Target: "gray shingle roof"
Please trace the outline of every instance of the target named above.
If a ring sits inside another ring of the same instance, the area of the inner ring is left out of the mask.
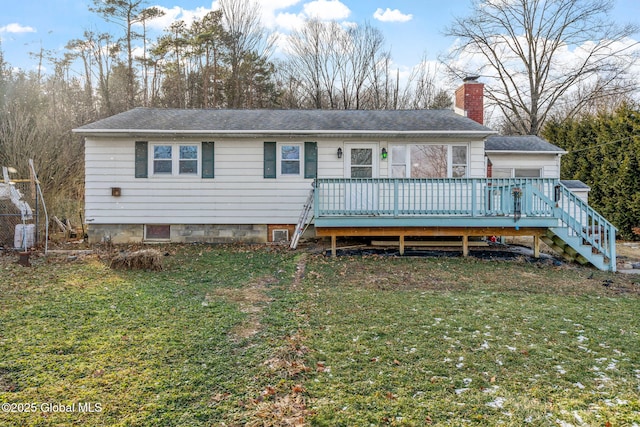
[[[216,110],[136,108],[74,129],[76,133],[85,134],[126,132],[133,134],[156,133],[162,132],[169,133],[274,133],[278,132],[287,133],[318,133],[383,132],[466,133],[476,133],[483,136],[495,133],[490,129],[477,123],[450,110],[264,110]]]
[[[583,182],[579,180],[560,180],[560,182],[568,188],[571,189],[577,189],[590,190],[589,186]]]
[[[526,136],[491,136],[486,139],[485,144],[485,151],[489,152],[492,151],[517,152],[527,151],[532,152],[552,152],[563,153],[566,151],[556,146],[537,136],[531,135]]]

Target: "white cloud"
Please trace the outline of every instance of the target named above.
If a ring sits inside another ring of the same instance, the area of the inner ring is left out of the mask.
[[[16,23],[11,23],[7,25],[0,27],[0,33],[34,33],[37,31],[32,27],[28,26],[24,26],[20,24]]]
[[[261,13],[261,21],[264,26],[271,28],[282,26],[286,29],[297,26],[299,21],[303,21],[304,17],[288,13],[276,13],[280,10],[289,8],[299,3],[301,0],[254,0],[259,6]],[[210,12],[219,9],[219,0],[213,0],[210,7],[198,7],[193,10],[186,9],[179,6],[169,8],[162,6],[154,6],[164,12],[164,16],[155,19],[147,23],[148,28],[159,31],[165,30],[173,23],[179,20],[184,21],[188,26],[196,20],[200,19]]]
[[[287,13],[279,13],[275,18],[275,22],[277,27],[283,30],[289,31],[294,30],[300,29],[304,25],[305,19],[304,15],[299,14]]]
[[[257,2],[263,10],[276,10],[285,9],[292,6],[298,4],[301,0],[256,0]]]
[[[286,9],[297,4],[301,0],[254,0],[259,5],[262,15],[261,20],[262,24],[269,28],[275,28],[280,26],[280,21],[286,21],[289,16],[295,16],[290,13],[278,13],[279,10]],[[286,15],[283,19],[280,15]]]
[[[311,18],[316,18],[322,20],[340,20],[345,19],[350,16],[351,10],[339,0],[317,0],[304,4],[303,9],[305,15]]]
[[[407,22],[413,19],[413,14],[403,14],[400,10],[396,9],[392,10],[389,8],[384,9],[378,8],[374,14],[374,18],[382,22]]]
[[[183,20],[188,27],[196,20],[202,19],[205,15],[213,10],[218,9],[218,2],[214,0],[209,8],[201,6],[193,10],[185,9],[179,6],[175,6],[171,8],[157,5],[155,7],[165,13],[164,15],[155,19],[151,20],[146,23],[147,28],[158,31],[162,31],[168,29],[175,21]]]

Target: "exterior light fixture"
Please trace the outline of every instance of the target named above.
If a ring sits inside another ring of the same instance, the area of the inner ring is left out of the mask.
[[[341,159],[343,155],[343,151],[342,148],[339,147],[337,150],[337,156],[340,160]]]
[[[382,150],[381,155],[382,159],[387,159],[388,155],[387,149],[386,148],[382,148]]]

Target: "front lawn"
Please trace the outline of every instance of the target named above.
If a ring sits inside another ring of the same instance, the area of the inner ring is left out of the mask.
[[[99,257],[36,259],[32,268],[19,267],[12,256],[0,257],[0,404],[0,425],[35,426],[89,425],[98,426],[324,425],[328,426],[411,425],[640,425],[640,321],[640,277],[602,273],[591,269],[514,260],[506,262],[456,258],[327,257],[264,247],[168,246],[163,272],[127,272],[110,270]]]

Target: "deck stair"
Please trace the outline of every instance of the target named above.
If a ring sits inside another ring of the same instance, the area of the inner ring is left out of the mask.
[[[534,189],[537,197],[554,206],[553,212],[559,223],[557,227],[552,227],[540,238],[544,242],[567,261],[575,261],[583,265],[590,264],[603,271],[616,271],[616,251],[615,244],[616,228],[608,221],[581,199],[561,184],[557,184],[553,201],[543,194]]]
[[[583,265],[591,263],[600,269],[609,270],[604,261],[604,256],[597,254],[592,254],[592,247],[589,245],[583,245],[580,238],[573,236],[568,236],[567,230],[559,228],[557,229],[548,229],[545,235],[541,236],[542,241],[565,260],[569,262],[577,262]],[[581,253],[587,251],[594,260],[591,261]],[[573,248],[578,246],[579,250]],[[560,234],[566,237],[560,237]],[[567,244],[567,241],[572,242]]]

